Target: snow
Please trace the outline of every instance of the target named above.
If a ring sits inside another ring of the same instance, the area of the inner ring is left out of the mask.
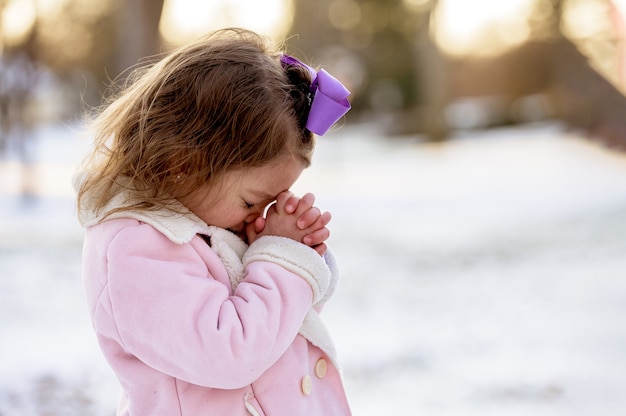
[[[533,416],[615,414],[626,410],[626,327],[623,323],[626,301],[626,157],[583,140],[551,123],[463,134],[444,144],[430,144],[408,136],[383,140],[374,125],[350,126],[319,139],[313,165],[293,188],[298,192],[314,191],[319,206],[333,213],[330,244],[340,262],[342,281],[324,315],[338,347],[353,414],[362,416],[392,414]],[[0,415],[113,415],[119,389],[113,376],[101,357],[87,317],[80,278],[81,230],[75,222],[70,175],[86,146],[73,128],[49,125],[34,132],[34,171],[40,186],[39,196],[29,202],[18,197],[19,165],[10,156],[0,161]]]

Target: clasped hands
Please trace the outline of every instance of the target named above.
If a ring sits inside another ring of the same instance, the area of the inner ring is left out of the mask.
[[[280,236],[290,238],[313,248],[322,256],[328,251],[325,242],[331,234],[327,227],[332,215],[328,212],[322,212],[314,206],[315,196],[309,192],[300,198],[289,191],[285,191],[278,195],[276,200],[267,210],[265,217],[260,217],[246,226],[247,239],[250,244],[262,236]]]

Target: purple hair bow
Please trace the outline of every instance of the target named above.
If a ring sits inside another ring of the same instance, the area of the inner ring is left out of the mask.
[[[297,59],[288,55],[281,55],[281,62],[287,65],[295,65],[304,67],[310,72],[312,79],[310,90],[313,96],[307,121],[306,128],[310,131],[321,136],[325,134],[330,128],[336,122],[348,112],[351,107],[347,98],[350,92],[342,83],[323,69],[317,72],[311,67],[303,63]]]

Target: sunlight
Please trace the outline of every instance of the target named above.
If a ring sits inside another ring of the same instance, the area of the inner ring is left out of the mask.
[[[37,9],[39,15],[47,15],[61,12],[65,5],[66,1],[52,0],[36,0]],[[91,7],[98,7],[99,2],[92,2]]]
[[[293,16],[292,4],[291,0],[266,0],[262,1],[252,0],[165,0],[160,26],[161,33],[167,42],[176,45],[189,41],[218,28],[238,26],[247,28],[276,39],[282,39],[289,27]]]
[[[626,0],[613,0],[612,3],[619,9],[622,14],[625,14],[626,12]]]
[[[527,20],[531,10],[532,2],[527,0],[475,0],[470,2],[465,0],[440,0],[434,20],[434,34],[435,38],[443,50],[451,54],[478,54],[487,55],[496,54],[507,48],[521,43],[527,39],[529,35]]]
[[[610,30],[610,20],[607,19],[608,13],[608,5],[592,1],[570,1],[569,6],[563,18],[563,30],[567,35],[576,39],[581,39],[590,38],[597,34]]]
[[[18,44],[24,41],[25,37],[29,35],[35,23],[36,17],[36,11],[35,6],[32,1],[26,0],[11,0],[2,11],[0,18],[0,28],[2,28],[3,42],[10,45]]]
[[[625,86],[623,80],[624,51],[618,48],[623,48],[624,36],[624,13],[626,4],[626,0],[612,0],[612,9],[608,3],[591,0],[570,0],[566,11],[563,16],[563,32],[574,41],[584,54],[588,56],[592,66],[616,86],[624,91]]]

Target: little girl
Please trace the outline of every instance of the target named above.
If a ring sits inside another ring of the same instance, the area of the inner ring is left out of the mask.
[[[319,314],[338,282],[333,258],[326,246],[330,216],[316,208],[311,193],[299,198],[287,191],[311,161],[315,134],[323,135],[349,108],[346,89],[325,71],[316,71],[296,59],[273,51],[260,36],[242,29],[223,30],[173,52],[153,66],[142,71],[93,122],[96,147],[76,177],[78,216],[85,229],[83,272],[88,303],[100,347],[124,389],[116,415],[148,416],[253,415],[350,415],[332,343]]]

